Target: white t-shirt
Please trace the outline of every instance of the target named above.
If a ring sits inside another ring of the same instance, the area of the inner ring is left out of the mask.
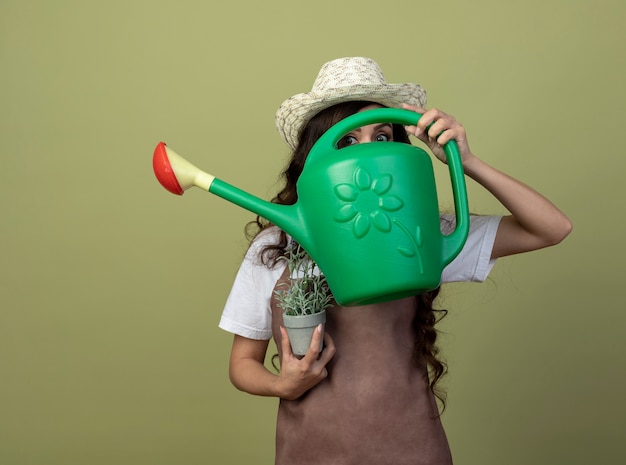
[[[221,317],[219,327],[227,331],[250,339],[269,340],[272,336],[271,320],[272,316],[270,302],[274,288],[286,265],[279,261],[273,269],[269,269],[260,262],[259,251],[264,245],[276,243],[279,232],[278,228],[268,228],[253,241],[239,269]],[[457,282],[481,282],[485,280],[496,261],[490,258],[497,230],[501,216],[471,216],[468,238],[461,252],[442,272],[442,283]],[[447,234],[453,230],[455,222],[453,215],[443,215],[441,223],[442,233]]]

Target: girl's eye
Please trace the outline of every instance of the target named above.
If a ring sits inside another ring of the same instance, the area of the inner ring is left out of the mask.
[[[351,145],[358,144],[358,140],[354,136],[348,135],[342,138],[338,144],[339,148],[342,148]]]
[[[390,138],[387,134],[381,133],[382,134],[378,134],[375,139],[376,142],[387,142],[391,140],[391,136]]]

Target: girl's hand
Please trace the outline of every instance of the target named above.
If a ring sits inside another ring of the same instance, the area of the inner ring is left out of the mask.
[[[325,347],[320,354],[319,349],[322,337],[322,329],[321,324],[314,332],[311,343],[307,352],[303,358],[299,359],[292,352],[287,332],[285,328],[281,326],[281,339],[282,359],[280,375],[281,393],[280,397],[290,400],[297,399],[310,389],[322,381],[329,375],[326,366],[335,353],[335,344],[330,336],[327,332],[324,337]]]
[[[402,104],[402,108],[416,112],[422,115],[416,126],[405,126],[407,132],[415,136],[427,145],[436,157],[446,164],[446,157],[443,147],[449,140],[456,140],[463,165],[470,161],[474,156],[471,151],[468,144],[465,129],[453,116],[449,115],[438,109],[432,109],[428,110],[407,104]]]

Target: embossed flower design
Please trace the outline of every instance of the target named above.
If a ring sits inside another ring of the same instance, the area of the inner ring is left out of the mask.
[[[400,198],[388,193],[393,183],[392,175],[384,174],[373,178],[367,169],[360,167],[355,170],[353,177],[353,183],[345,183],[337,185],[334,190],[336,195],[339,199],[348,203],[342,206],[335,215],[335,220],[339,222],[348,222],[353,220],[352,226],[355,237],[362,238],[370,231],[372,225],[381,232],[390,232],[393,221],[388,213],[396,211],[402,208],[404,204]]]

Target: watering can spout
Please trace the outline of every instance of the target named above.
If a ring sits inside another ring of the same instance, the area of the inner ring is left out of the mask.
[[[201,170],[168,147],[161,141],[155,148],[153,159],[153,168],[155,175],[162,186],[168,191],[177,195],[183,195],[186,190],[195,186],[225,199],[266,219],[287,232],[309,252],[314,245],[309,238],[298,205],[281,205],[268,202],[221,180]]]
[[[196,186],[208,191],[215,178],[215,177],[201,170],[166,146],[165,142],[160,142],[155,149],[153,157],[153,170],[158,180],[166,190],[177,195],[183,195],[185,191],[191,187]]]

